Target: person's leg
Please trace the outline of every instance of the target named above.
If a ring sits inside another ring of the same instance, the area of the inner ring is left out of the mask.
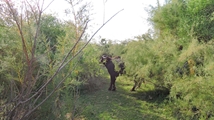
[[[113,87],[112,91],[116,91],[115,80],[116,82],[116,78],[117,77],[113,76],[111,78],[112,83],[112,87]]]
[[[110,78],[110,85],[108,89],[110,92],[112,89],[112,78]]]

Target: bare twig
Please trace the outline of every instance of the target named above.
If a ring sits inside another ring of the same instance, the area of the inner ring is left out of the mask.
[[[85,30],[87,26],[87,23],[86,25],[83,32],[82,33],[80,37],[73,47],[72,47],[68,53],[62,61],[55,73],[53,74],[51,78],[49,78],[47,82],[42,86],[41,86],[39,90],[29,98],[24,101],[20,102],[23,103],[24,103],[30,100],[43,90],[53,79],[62,69],[63,68],[64,68],[67,63],[65,64],[64,64],[67,59],[75,47],[81,39],[82,35],[83,35]],[[73,56],[72,58],[74,58]]]
[[[44,3],[43,1],[41,8],[39,6],[39,2],[37,3],[37,7],[39,8],[37,8],[39,12],[38,14],[38,18],[37,15],[35,14],[37,14],[34,9],[32,5],[27,1],[26,0],[27,4],[31,7],[30,8],[34,15],[36,22],[37,26],[36,31],[34,38],[33,46],[31,56],[32,54],[31,58],[32,57],[31,59],[35,58],[34,57],[36,46],[38,34],[39,34],[40,24],[42,12],[42,8]]]
[[[53,0],[41,11],[43,12],[55,1]],[[44,1],[43,2],[44,4]]]
[[[71,72],[66,75],[58,84],[54,89],[53,92],[52,90],[50,94],[49,92],[49,95],[44,99],[36,106],[31,110],[28,112],[26,113],[28,114],[24,114],[26,115],[22,117],[24,118],[28,116],[40,106],[49,98],[50,98],[53,93],[57,90],[66,79],[66,78],[70,76],[74,69],[76,68],[78,62],[78,60],[72,69]]]
[[[87,43],[75,54],[75,56],[79,54],[89,43],[93,38],[100,30],[101,29],[113,18],[122,11],[125,9],[122,9],[116,13],[110,18],[101,26],[100,26],[90,38],[88,41],[89,42],[85,42]],[[73,59],[69,60],[68,62],[72,60]]]
[[[96,34],[113,18],[119,13],[123,10],[123,9],[119,11],[115,14],[98,28],[95,32],[85,44],[70,58],[69,57],[76,47],[82,38],[82,37],[86,30],[88,22],[90,22],[88,20],[84,20],[85,25],[80,36],[79,37],[79,33],[76,38],[78,38],[74,45],[72,47],[66,55],[62,60],[57,69],[51,77],[42,85],[40,87],[37,92],[32,95],[33,83],[34,85],[36,78],[34,81],[30,81],[33,79],[33,71],[35,70],[34,66],[35,58],[35,53],[37,42],[37,38],[38,40],[40,26],[41,16],[44,10],[48,8],[48,7],[54,0],[51,1],[49,5],[45,8],[43,10],[44,0],[43,0],[42,5],[41,9],[39,6],[39,2],[37,2],[37,7],[36,5],[37,10],[34,9],[35,6],[33,6],[26,0],[26,2],[28,5],[33,15],[36,22],[36,33],[35,33],[31,51],[31,58],[28,56],[30,56],[29,52],[30,53],[27,49],[25,37],[22,28],[22,20],[20,21],[18,17],[20,16],[16,13],[16,10],[9,0],[4,0],[7,5],[13,19],[19,31],[19,33],[21,37],[24,55],[25,55],[27,63],[27,68],[28,66],[25,76],[26,74],[24,81],[26,86],[23,87],[22,91],[19,96],[19,98],[17,97],[16,103],[10,111],[9,117],[11,115],[11,119],[18,116],[22,119],[26,118],[27,117],[47,100],[60,86],[72,72],[75,67],[73,67],[71,73],[68,73],[52,91],[39,103],[33,108],[28,108],[26,111],[26,102],[31,102],[32,100],[33,104],[31,105],[35,105],[35,102],[39,99],[42,94],[43,90],[49,85],[60,71],[69,63],[78,56],[81,52],[89,43]],[[37,77],[39,77],[39,72],[38,70]],[[19,112],[15,112],[19,110],[23,110]],[[78,29],[78,24],[76,29]],[[76,66],[78,62],[74,65]],[[35,98],[35,100],[32,99]],[[13,114],[14,112],[15,116]],[[18,114],[21,113],[21,115]]]
[[[77,56],[87,45],[97,33],[98,31],[114,17],[120,12],[123,10],[123,9],[119,11],[115,14],[106,22],[99,28],[98,29],[91,37],[85,45],[70,59],[65,63],[65,61],[71,53],[72,51],[75,47],[76,44],[77,46],[78,41],[80,41],[81,38],[85,30],[87,25],[86,25],[84,30],[80,37],[73,47],[72,48],[67,55],[63,60],[61,65],[60,65],[58,69],[53,76],[49,79],[47,83],[40,88],[37,92],[26,101],[23,102],[26,102],[31,99],[44,89],[45,85],[46,87],[47,85],[51,80],[52,82],[52,80],[59,71],[61,71],[62,67],[63,68]],[[24,116],[25,117],[27,117],[28,116],[40,106],[53,94],[66,79],[71,73],[69,73],[66,77],[62,78],[64,79],[60,81],[60,82],[48,96],[41,102],[35,107]]]
[[[82,51],[89,43],[93,38],[100,30],[101,29],[113,18],[122,11],[125,9],[122,9],[115,14],[109,19],[101,26],[100,26],[90,38],[82,48],[71,58],[62,66],[64,67],[66,65],[72,60],[81,52],[82,52]]]
[[[21,28],[20,24],[18,20],[18,17],[15,11],[14,10],[14,9],[9,0],[4,0],[7,5],[9,9],[11,14],[12,14],[13,19],[15,22],[18,28],[20,36],[21,36],[22,43],[23,49],[26,59],[28,66],[29,64],[29,58],[27,49],[24,37],[23,32]]]

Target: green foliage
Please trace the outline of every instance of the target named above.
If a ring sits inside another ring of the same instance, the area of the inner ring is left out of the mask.
[[[176,36],[180,38],[184,37],[188,37],[193,34],[194,36],[198,38],[199,41],[203,41],[207,42],[213,38],[213,27],[211,27],[214,23],[212,19],[213,14],[214,10],[213,7],[214,3],[213,0],[169,0],[167,4],[151,9],[150,13],[151,15],[150,20],[156,30],[156,34],[159,36],[170,35]]]
[[[51,49],[53,54],[54,54],[56,50],[57,38],[60,37],[65,36],[65,31],[62,29],[63,25],[57,18],[51,15],[43,15],[41,20],[41,24],[40,31],[45,37],[45,41],[41,41],[47,43],[48,43],[50,48]]]
[[[213,117],[213,108],[212,108],[214,99],[212,89],[214,83],[212,79],[213,77],[213,60],[212,62],[213,54],[213,26],[213,8],[213,0],[170,0],[165,5],[156,7],[151,10],[151,15],[150,20],[154,26],[155,31],[158,39],[153,42],[147,42],[150,53],[150,55],[155,57],[150,57],[147,55],[140,57],[146,57],[150,59],[151,63],[147,70],[152,73],[147,79],[154,81],[156,81],[152,83],[158,83],[158,86],[166,88],[170,91],[169,98],[172,109],[172,114],[178,119],[208,119]],[[145,66],[149,65],[150,62],[143,65]],[[142,52],[146,50],[141,49]],[[138,62],[138,59],[134,60]],[[128,61],[132,62],[133,60]]]
[[[213,32],[214,4],[213,0],[169,0],[165,5],[152,8],[151,12],[150,20],[154,28],[155,34],[149,33],[136,37],[138,40],[125,41],[121,43],[112,42],[111,40],[102,39],[100,44],[91,43],[76,57],[74,57],[78,51],[87,43],[82,40],[75,46],[75,50],[69,55],[67,60],[68,64],[56,75],[51,83],[46,86],[39,96],[30,102],[26,102],[26,106],[34,107],[35,104],[39,104],[44,99],[64,80],[63,84],[55,92],[31,117],[35,119],[70,119],[85,114],[86,118],[95,115],[96,119],[123,119],[123,116],[141,118],[144,116],[149,119],[167,119],[165,116],[169,115],[168,119],[205,119],[213,118],[214,112],[213,105],[214,97],[214,83],[213,79],[214,71],[213,53],[214,49],[213,36]],[[62,61],[75,44],[78,38],[77,32],[82,32],[75,29],[74,23],[68,21],[64,23],[60,22],[57,18],[51,15],[44,15],[41,20],[40,33],[37,44],[35,55],[32,55],[33,41],[33,34],[36,30],[36,25],[30,17],[27,22],[22,20],[22,30],[25,40],[28,53],[26,54],[32,57],[33,62],[31,78],[38,77],[30,89],[32,94],[36,92],[46,82],[52,77]],[[21,89],[24,89],[26,75],[29,67],[26,60],[22,43],[19,32],[13,22],[7,25],[1,19],[0,24],[0,87],[0,103],[4,112],[0,111],[0,115],[4,114],[15,107],[15,103],[6,103],[12,101],[21,93]],[[103,82],[101,76],[109,76],[104,66],[98,63],[100,55],[105,54],[116,56],[121,56],[125,63],[127,76],[117,78],[118,87],[120,91],[116,93],[107,93],[102,90],[95,93],[93,97],[101,96],[97,101],[91,98],[91,94],[87,95],[83,93],[91,92],[100,88],[107,90],[106,82]],[[139,94],[126,92],[131,86],[134,79],[140,84],[144,81],[146,84]],[[101,113],[103,106],[107,112]],[[129,107],[120,107],[126,103]],[[134,112],[135,114],[130,113],[130,107]],[[109,96],[113,97],[109,103]],[[102,107],[96,106],[98,102]],[[156,106],[159,106],[156,112]],[[128,111],[121,113],[119,111]],[[81,101],[85,106],[80,103]]]
[[[133,81],[133,77],[137,75],[138,78],[144,78],[146,83],[152,83],[155,90],[165,90],[169,92],[169,105],[172,105],[172,114],[178,119],[206,119],[212,116],[213,112],[213,89],[214,83],[212,79],[214,70],[212,66],[214,63],[212,59],[214,50],[213,45],[213,41],[211,41],[206,44],[199,43],[197,39],[183,39],[177,40],[173,38],[169,37],[165,37],[164,40],[160,39],[145,41],[146,40],[132,41],[128,42],[125,48],[126,54],[122,55],[124,62],[125,60],[127,74],[131,76],[132,78],[127,78]],[[182,73],[177,72],[178,68]],[[182,49],[179,48],[183,45]]]
[[[1,99],[5,99],[9,101],[16,95],[16,91],[20,89],[20,85],[23,81],[23,73],[24,75],[23,67],[25,67],[26,66],[22,64],[23,60],[23,57],[22,50],[20,47],[16,47],[21,45],[21,43],[20,41],[16,41],[16,38],[19,36],[16,34],[16,30],[13,28],[3,27],[1,28],[0,29],[0,52],[0,62],[1,66],[0,68],[0,72],[1,86],[5,89],[2,89],[1,95]]]
[[[180,106],[174,106],[175,111],[173,112],[181,112],[183,116],[179,116],[182,118],[197,119],[206,119],[211,116],[212,113],[213,115],[213,107],[211,107],[213,104],[213,93],[212,91],[214,83],[212,79],[214,70],[211,64],[213,64],[212,58],[213,56],[211,51],[213,51],[213,45],[205,44],[198,44],[194,42],[193,42],[186,51],[183,52],[180,56],[179,60],[185,59],[187,58],[191,58],[195,60],[195,64],[193,68],[195,72],[195,75],[191,77],[186,76],[181,78],[177,78],[174,82],[171,91],[170,96],[175,103],[173,104],[180,104]],[[184,58],[185,55],[187,57],[185,58]]]
[[[78,110],[80,105],[78,103],[79,95],[85,92],[93,91],[99,89],[99,86],[98,86],[100,82],[97,78],[102,75],[103,75],[104,71],[100,66],[98,62],[100,54],[97,53],[99,53],[98,46],[95,44],[90,44],[75,58],[72,57],[76,54],[69,55],[68,59],[74,59],[71,61],[73,62],[69,62],[67,66],[54,78],[54,80],[53,84],[49,85],[48,89],[51,90],[66,76],[68,75],[70,76],[66,78],[64,83],[49,101],[53,106],[48,108],[44,106],[44,107],[40,112],[48,111],[52,111],[51,114],[50,113],[48,117],[50,120],[53,115],[59,119],[64,119],[74,117],[78,114]],[[69,51],[75,43],[75,38],[76,40],[74,33],[69,32],[72,27],[73,26],[68,24],[67,27],[64,27],[64,30],[67,34],[64,36],[60,36],[55,40],[57,40],[56,49],[54,56],[54,64],[52,65],[48,65],[49,62],[47,60],[46,62],[49,68],[50,69],[49,74],[53,74],[56,69],[61,62],[61,61]],[[86,43],[83,41],[78,42],[78,47],[77,51]],[[48,55],[46,59],[49,58]],[[43,118],[43,116],[40,117]]]
[[[4,25],[0,26],[0,65],[1,63],[0,72],[0,80],[1,78],[0,87],[1,95],[0,99],[1,109],[0,115],[4,114],[0,119],[9,119],[10,115],[9,113],[14,109],[16,115],[21,118],[26,113],[31,111],[35,107],[41,103],[52,94],[52,97],[46,100],[44,104],[37,109],[31,116],[26,118],[33,119],[53,119],[57,118],[61,119],[65,119],[65,114],[72,112],[72,116],[74,116],[76,108],[75,107],[78,100],[79,93],[76,91],[80,91],[81,87],[88,83],[93,84],[85,90],[96,88],[96,81],[92,80],[99,76],[101,71],[97,58],[97,50],[92,47],[97,45],[92,45],[76,57],[73,56],[77,53],[76,52],[68,56],[68,60],[64,61],[68,63],[60,72],[56,73],[62,61],[74,45],[78,38],[75,34],[75,28],[73,23],[71,22],[62,23],[55,17],[51,15],[45,15],[41,17],[40,25],[38,20],[34,20],[33,17],[28,17],[32,15],[38,16],[36,12],[31,13],[28,10],[29,14],[27,18],[19,19],[18,24],[20,23],[22,28],[17,30],[17,26],[12,22]],[[78,50],[86,43],[82,41],[78,43],[79,48]],[[17,107],[14,107],[19,104],[19,100],[25,102]],[[26,46],[26,52],[23,46],[23,40]],[[30,97],[36,93],[40,93],[32,98]],[[59,84],[64,80],[65,81],[60,87]],[[38,41],[35,44],[36,48],[34,49],[34,41]],[[58,74],[51,80],[55,73]],[[41,88],[45,88],[42,91],[38,92]],[[16,99],[21,97],[26,96],[22,99]],[[50,83],[46,86],[43,86],[48,82]],[[70,58],[73,60],[69,63]],[[59,86],[59,89],[55,88]],[[13,17],[9,18],[12,20]],[[74,94],[69,94],[73,92]]]
[[[183,24],[179,24],[184,21],[182,21],[183,17],[185,17],[184,13],[186,8],[185,6],[185,2],[182,0],[171,0],[173,1],[169,1],[169,3],[161,7],[159,6],[155,8],[151,9],[150,13],[151,15],[150,19],[149,19],[153,25],[156,30],[158,36],[162,36],[163,37],[165,35],[172,35],[176,36],[180,34],[179,28],[180,28],[179,26]]]

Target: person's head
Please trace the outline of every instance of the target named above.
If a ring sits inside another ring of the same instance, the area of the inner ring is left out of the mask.
[[[102,63],[106,62],[111,60],[111,57],[109,57],[106,55],[102,55],[100,58],[99,62]]]

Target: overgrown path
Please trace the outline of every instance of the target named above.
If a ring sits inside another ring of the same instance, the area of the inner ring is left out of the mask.
[[[77,115],[84,119],[91,120],[163,120],[174,119],[167,115],[167,114],[163,106],[164,106],[164,102],[162,97],[156,97],[153,91],[149,90],[150,86],[146,84],[142,85],[141,88],[134,92],[131,92],[130,90],[133,84],[133,83],[126,80],[118,79],[116,82],[117,90],[116,92],[110,91],[107,90],[109,85],[109,80],[104,79],[102,84],[102,88],[93,92],[83,94],[82,93],[79,101],[80,109]]]

